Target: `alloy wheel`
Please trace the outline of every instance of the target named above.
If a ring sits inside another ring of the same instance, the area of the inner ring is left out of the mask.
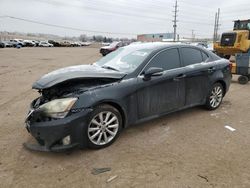
[[[223,96],[223,89],[219,86],[218,85],[214,87],[211,93],[209,102],[210,102],[211,107],[216,108],[219,106],[222,100]]]
[[[91,142],[96,145],[105,145],[112,141],[114,139],[118,132],[119,126],[119,121],[117,115],[110,111],[104,111],[97,114],[97,115],[93,117],[89,124],[88,129],[88,137]]]

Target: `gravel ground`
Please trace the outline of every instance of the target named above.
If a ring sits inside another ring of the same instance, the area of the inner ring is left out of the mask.
[[[75,150],[70,153],[52,153],[32,152],[22,148],[22,143],[32,139],[24,127],[24,120],[30,103],[38,94],[30,88],[34,81],[44,74],[55,69],[67,66],[93,62],[101,57],[98,52],[98,48],[85,48],[34,48],[12,49],[0,49],[0,175],[0,187],[47,187],[160,187],[183,188],[204,187],[250,187],[250,105],[250,83],[246,85],[238,85],[236,76],[233,79],[230,90],[220,108],[215,111],[207,111],[200,107],[193,108],[176,113],[145,123],[133,126],[123,131],[119,139],[110,147],[100,150]],[[103,168],[110,167],[111,171],[96,175],[91,174],[92,168]],[[225,128],[226,124],[237,129],[233,132]],[[108,179],[116,176],[113,180],[107,183]]]

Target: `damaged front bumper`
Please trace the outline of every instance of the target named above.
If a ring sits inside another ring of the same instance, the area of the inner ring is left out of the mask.
[[[86,124],[88,117],[92,109],[88,108],[89,109],[83,109],[79,112],[73,113],[67,117],[60,119],[53,120],[40,122],[33,122],[29,120],[30,118],[26,121],[26,128],[31,135],[37,140],[37,144],[27,143],[23,143],[24,147],[31,150],[42,151],[63,151],[77,147],[86,147],[86,138],[83,128]],[[64,142],[63,139],[67,137],[67,142]]]

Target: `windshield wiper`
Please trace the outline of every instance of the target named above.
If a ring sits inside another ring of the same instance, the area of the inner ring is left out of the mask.
[[[102,68],[108,69],[116,71],[120,72],[119,71],[119,70],[113,67],[105,65],[103,65]]]

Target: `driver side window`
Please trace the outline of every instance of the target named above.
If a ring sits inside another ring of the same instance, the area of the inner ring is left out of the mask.
[[[161,68],[165,71],[165,70],[169,70],[177,68],[181,67],[180,66],[180,59],[178,49],[168,49],[161,52],[151,59],[150,63],[145,67],[145,70],[147,70],[152,67],[156,67]]]

